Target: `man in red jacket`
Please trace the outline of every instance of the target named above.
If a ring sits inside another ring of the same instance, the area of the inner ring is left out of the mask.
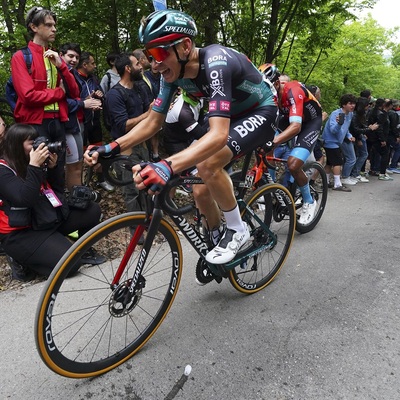
[[[61,141],[65,142],[65,131],[64,124],[68,119],[67,95],[71,98],[79,98],[79,88],[73,76],[69,71],[68,67],[57,52],[48,48],[50,43],[54,42],[56,33],[56,16],[52,11],[39,7],[33,7],[26,15],[26,27],[32,38],[28,45],[32,58],[31,72],[28,69],[22,51],[18,51],[12,56],[11,65],[12,80],[17,96],[17,100],[14,115],[16,122],[33,125],[40,135],[48,138],[50,142]],[[60,165],[60,185],[65,183],[64,171],[65,159],[65,151],[58,154],[58,165]]]

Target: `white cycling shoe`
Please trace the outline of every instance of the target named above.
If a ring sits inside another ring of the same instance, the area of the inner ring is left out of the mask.
[[[213,264],[224,264],[234,259],[234,258],[242,246],[249,240],[250,236],[250,232],[247,223],[246,228],[243,233],[239,233],[231,229],[226,229],[222,237],[217,246],[210,251],[206,256],[206,261]]]
[[[315,199],[312,204],[308,203],[304,203],[301,210],[300,215],[300,217],[298,221],[299,223],[305,225],[311,223],[314,219],[317,208],[317,202]]]

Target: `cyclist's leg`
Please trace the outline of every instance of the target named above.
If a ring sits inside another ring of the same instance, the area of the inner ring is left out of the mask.
[[[274,149],[274,157],[276,157],[282,159],[287,160],[290,155],[292,148],[286,143],[280,145]],[[287,188],[291,179],[291,175],[288,168],[286,163],[284,173],[282,179],[278,182]]]
[[[318,138],[321,127],[320,117],[315,119],[307,122],[302,125],[302,130],[297,137],[295,145],[288,160],[288,169],[296,182],[302,195],[303,201],[303,206],[300,215],[299,223],[306,224],[315,217],[316,206],[317,206],[311,194],[308,178],[302,169],[305,162],[309,157],[313,150],[316,142]]]
[[[222,264],[227,262],[233,259],[239,249],[250,237],[248,226],[242,222],[229,175],[223,170],[223,166],[227,164],[232,158],[248,152],[267,141],[272,140],[275,132],[275,124],[277,113],[277,108],[273,106],[267,106],[255,110],[240,119],[231,119],[230,128],[227,146],[215,155],[197,166],[200,174],[207,186],[211,194],[224,214],[227,226],[223,236],[219,244],[207,256],[206,260],[213,263]]]

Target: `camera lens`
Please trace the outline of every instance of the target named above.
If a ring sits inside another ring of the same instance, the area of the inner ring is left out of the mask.
[[[50,152],[53,153],[60,153],[64,151],[64,142],[60,141],[56,141],[58,142],[49,143],[47,144]]]

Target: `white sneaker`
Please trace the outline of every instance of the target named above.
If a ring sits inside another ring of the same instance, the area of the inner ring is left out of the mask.
[[[301,210],[300,217],[298,221],[301,224],[305,225],[311,223],[314,218],[316,212],[317,206],[317,201],[313,200],[315,201],[312,204],[308,203],[304,203]]]
[[[343,185],[349,186],[356,185],[356,181],[349,177],[347,178],[342,178],[341,181]]]
[[[364,183],[368,183],[369,182],[369,178],[368,180],[365,176],[363,176],[360,175],[355,178],[356,179],[360,182]]]
[[[97,182],[97,186],[100,187],[109,192],[113,192],[115,189],[115,187],[108,182],[107,181]]]
[[[250,236],[250,232],[247,223],[246,228],[244,233],[239,233],[231,229],[226,229],[224,234],[221,239],[218,245],[209,252],[206,256],[206,261],[213,264],[224,264],[234,259],[240,248],[249,240]]]

